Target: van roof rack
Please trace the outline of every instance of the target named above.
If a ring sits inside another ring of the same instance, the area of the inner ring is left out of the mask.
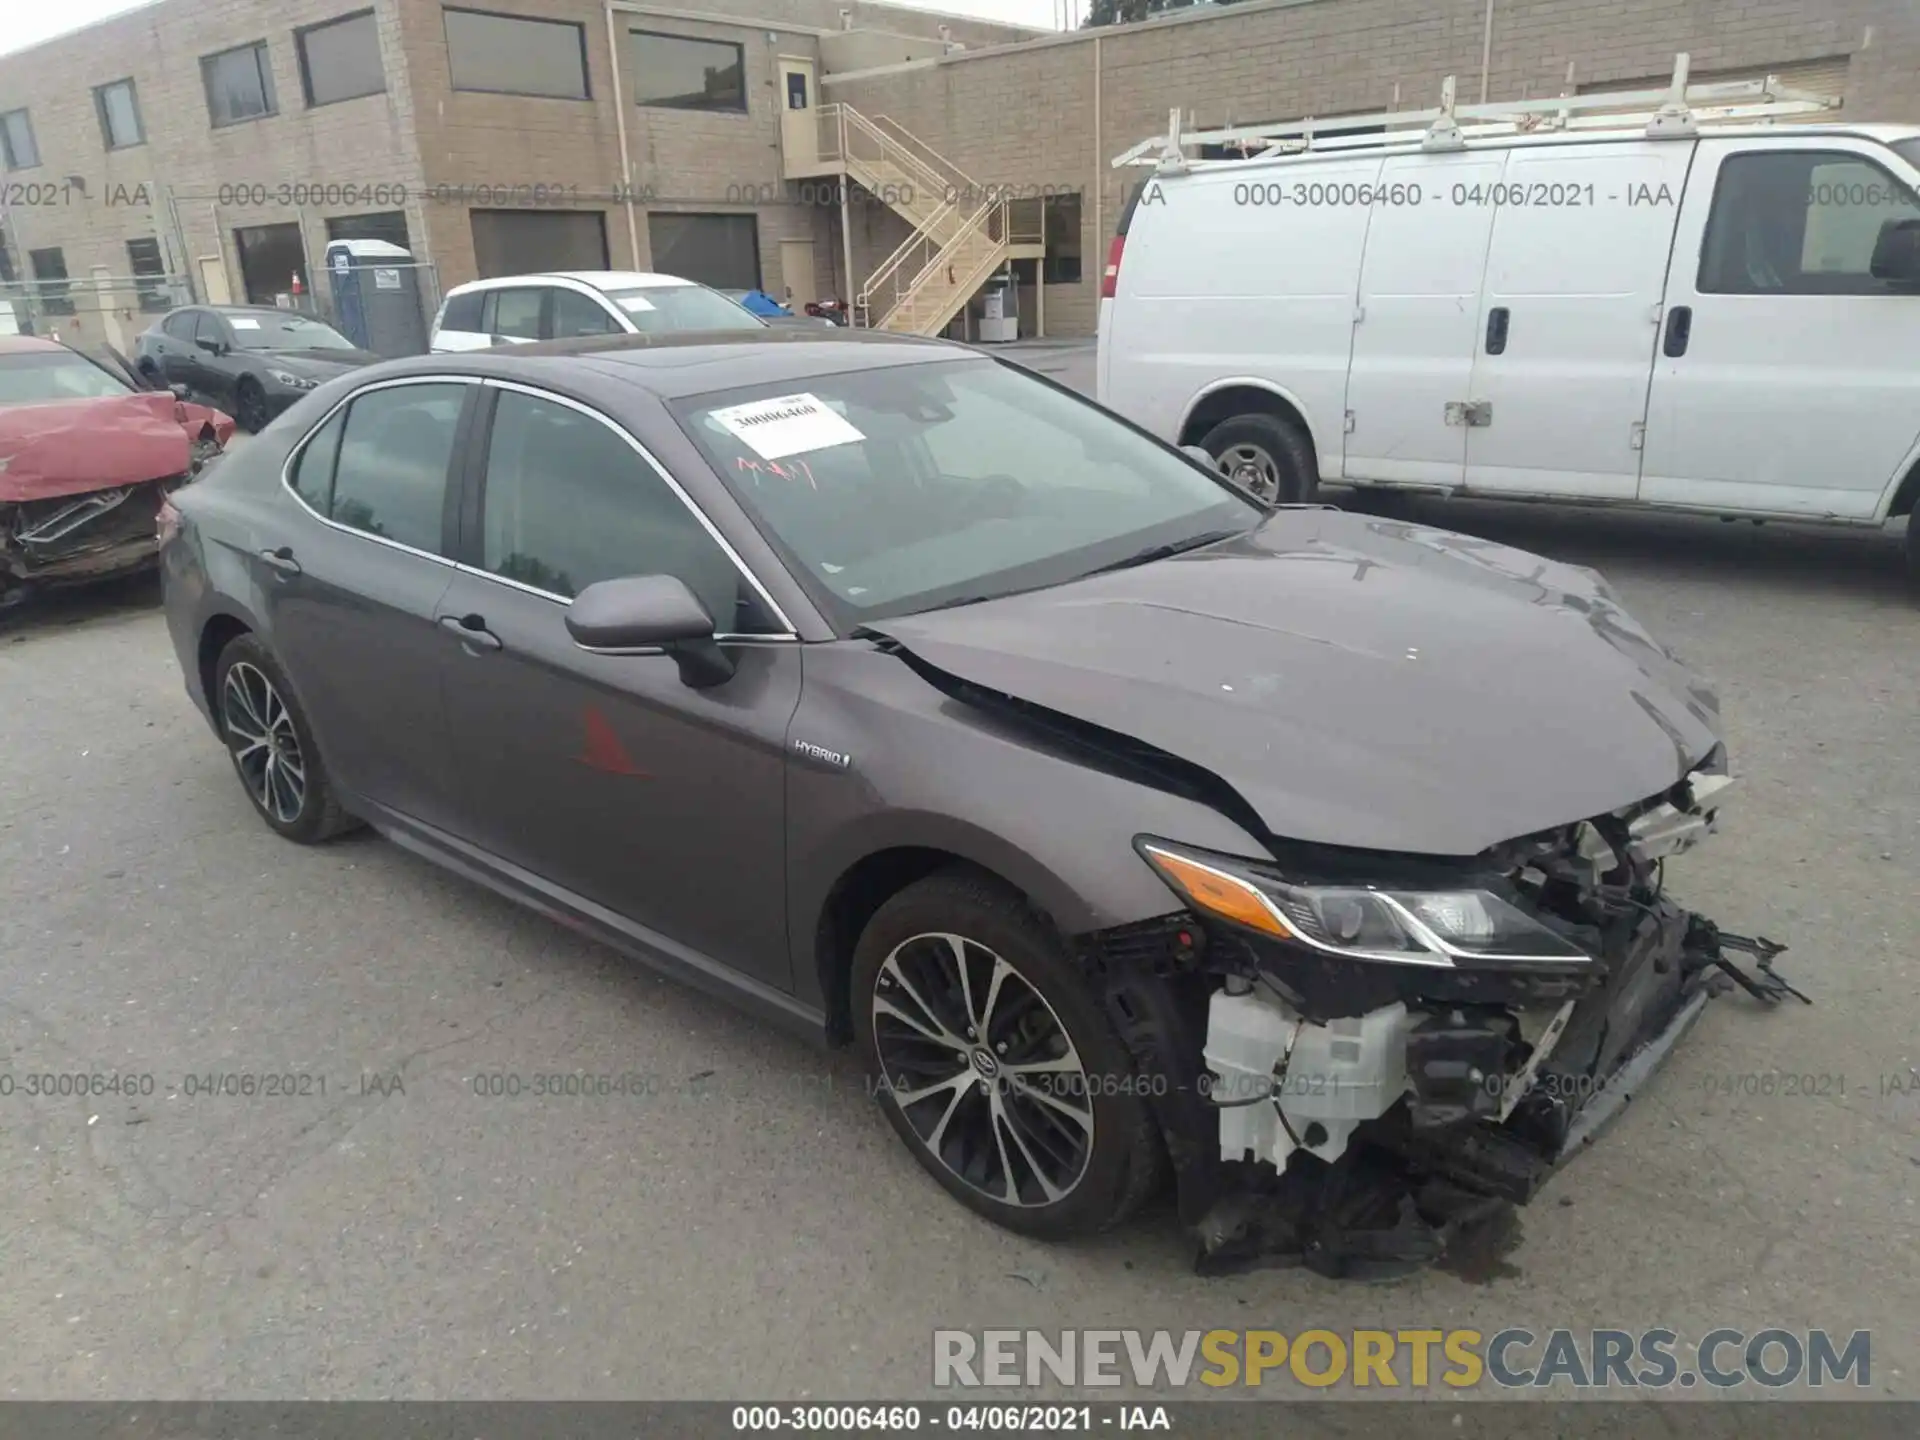
[[[1583,130],[1642,128],[1649,138],[1688,138],[1697,134],[1700,123],[1763,122],[1838,109],[1840,99],[1790,88],[1771,75],[1761,80],[1689,84],[1690,55],[1676,55],[1672,83],[1665,89],[1624,90],[1518,101],[1458,105],[1455,76],[1445,78],[1439,108],[1329,117],[1197,131],[1183,129],[1180,109],[1170,112],[1168,133],[1142,141],[1111,161],[1112,168],[1152,164],[1164,173],[1311,151],[1364,151],[1413,146],[1430,151],[1462,150],[1469,139]],[[1188,159],[1186,146],[1239,146],[1245,155],[1218,161]],[[1376,133],[1351,134],[1364,127]]]

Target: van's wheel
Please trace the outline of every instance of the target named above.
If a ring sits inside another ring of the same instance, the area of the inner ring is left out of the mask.
[[[1312,444],[1298,426],[1268,414],[1251,413],[1231,417],[1210,430],[1201,442],[1223,473],[1244,489],[1270,504],[1307,503],[1317,498],[1318,474]]]
[[[880,1105],[919,1163],[956,1199],[997,1224],[1038,1238],[1063,1239],[1106,1230],[1136,1210],[1156,1189],[1164,1163],[1161,1142],[1127,1052],[1105,1019],[1089,982],[1019,896],[985,876],[954,869],[925,878],[896,894],[877,911],[858,942],[852,962],[851,1003],[857,1041]]]

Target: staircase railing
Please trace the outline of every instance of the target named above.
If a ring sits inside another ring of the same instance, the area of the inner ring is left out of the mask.
[[[943,202],[930,220],[907,237],[864,281],[856,298],[854,324],[873,325],[876,306],[882,314],[888,313],[925,269],[933,264],[948,244],[964,237],[964,229],[958,229],[954,204]]]
[[[899,314],[913,315],[944,286],[949,302],[955,294],[963,305],[1000,264],[1008,233],[1007,200],[997,199],[986,202],[971,213],[955,235],[933,255],[881,317],[878,328],[889,328],[889,322]],[[963,263],[964,253],[978,242],[978,254]],[[919,315],[917,328],[922,328],[926,317]]]
[[[900,145],[913,151],[926,165],[942,174],[950,191],[955,195],[979,193],[980,188],[971,176],[899,123],[886,116],[876,115],[868,118],[873,126],[884,131]]]

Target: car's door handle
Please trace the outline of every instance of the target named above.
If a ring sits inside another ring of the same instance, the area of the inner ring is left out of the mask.
[[[456,636],[470,651],[497,651],[503,647],[499,638],[487,629],[484,618],[474,613],[463,616],[441,616],[438,622],[441,628]]]
[[[1501,306],[1492,308],[1488,313],[1485,346],[1486,354],[1497,355],[1503,354],[1507,344],[1510,314],[1508,307]]]
[[[1690,341],[1692,310],[1690,306],[1676,306],[1669,312],[1662,351],[1668,358],[1679,358],[1686,354]]]
[[[266,549],[259,552],[259,559],[271,568],[285,575],[296,576],[303,573],[301,565],[295,557],[291,547],[283,546],[273,549]]]

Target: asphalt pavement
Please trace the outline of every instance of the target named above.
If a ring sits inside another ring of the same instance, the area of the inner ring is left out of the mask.
[[[1719,684],[1742,791],[1722,835],[1670,867],[1675,889],[1728,927],[1790,942],[1783,968],[1817,1003],[1765,1011],[1740,997],[1715,1002],[1668,1072],[1521,1217],[1518,1244],[1495,1264],[1379,1286],[1332,1283],[1295,1270],[1197,1279],[1190,1244],[1164,1207],[1097,1243],[1042,1246],[976,1221],[923,1176],[869,1101],[851,1063],[771,1031],[365,833],[316,849],[279,842],[255,820],[219,745],[187,700],[149,581],[58,599],[0,626],[0,1074],[16,1081],[0,1106],[0,1396],[19,1398],[871,1397],[927,1394],[935,1328],[1666,1327],[1694,1340],[1720,1326],[1873,1331],[1872,1394],[1920,1398],[1920,1036],[1920,873],[1920,624],[1888,537],[1468,502],[1419,503],[1416,515],[1602,568],[1636,614]],[[497,1092],[563,1073],[625,1080],[625,1092],[535,1098]],[[120,1076],[118,1093],[28,1098],[30,1074]],[[1086,348],[1036,347],[1023,360],[1086,385]]]

